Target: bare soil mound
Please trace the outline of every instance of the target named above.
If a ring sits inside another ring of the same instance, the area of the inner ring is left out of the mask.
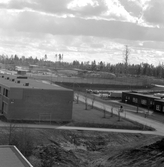
[[[128,167],[149,167],[164,167],[164,139],[161,140],[156,142],[157,143],[150,144],[150,145],[135,149],[131,149],[123,151],[120,153],[116,155],[111,157],[106,161],[104,166],[106,167],[110,165],[110,166],[117,167],[123,167],[121,166]]]
[[[40,141],[33,150],[32,154],[29,158],[30,162],[36,167],[57,167],[55,166],[66,167],[113,167],[145,167],[150,166],[157,167],[163,164],[164,158],[163,159],[164,153],[164,140],[160,137],[151,135],[135,134],[109,133],[92,132],[82,131],[52,131],[40,130],[35,134],[39,135],[37,137]]]

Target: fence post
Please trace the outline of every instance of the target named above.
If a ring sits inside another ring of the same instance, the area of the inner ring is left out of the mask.
[[[139,110],[139,105],[137,103],[137,114]]]
[[[120,121],[120,110],[118,108],[118,121]]]
[[[113,107],[111,107],[111,117],[113,117]]]
[[[145,119],[147,116],[147,114],[145,110]]]

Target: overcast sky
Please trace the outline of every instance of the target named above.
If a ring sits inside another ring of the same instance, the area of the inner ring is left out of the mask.
[[[84,61],[93,61],[93,60],[106,62],[113,64],[123,62],[123,52],[125,45],[129,45],[130,51],[129,62],[133,64],[144,62],[156,65],[160,63],[164,62],[164,0],[0,0],[0,54],[16,54],[27,57],[31,56],[40,58],[47,54],[48,59],[55,60],[55,54],[60,53],[64,53],[64,61],[71,61],[75,60]]]

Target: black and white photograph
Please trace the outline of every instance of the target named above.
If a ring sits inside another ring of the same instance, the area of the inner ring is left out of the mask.
[[[0,167],[164,167],[164,0],[0,0]]]

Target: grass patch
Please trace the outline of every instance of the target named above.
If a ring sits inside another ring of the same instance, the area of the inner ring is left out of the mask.
[[[119,120],[118,115],[113,114],[112,116],[111,113],[107,112],[106,113],[104,118],[104,111],[100,109],[94,108],[92,109],[90,105],[86,111],[84,103],[80,102],[79,103],[79,104],[74,103],[73,114],[73,121],[67,124],[69,126],[88,127],[106,128],[121,129],[146,130],[154,130],[153,128],[149,127],[133,121],[129,120],[125,118],[121,118],[119,122]]]

